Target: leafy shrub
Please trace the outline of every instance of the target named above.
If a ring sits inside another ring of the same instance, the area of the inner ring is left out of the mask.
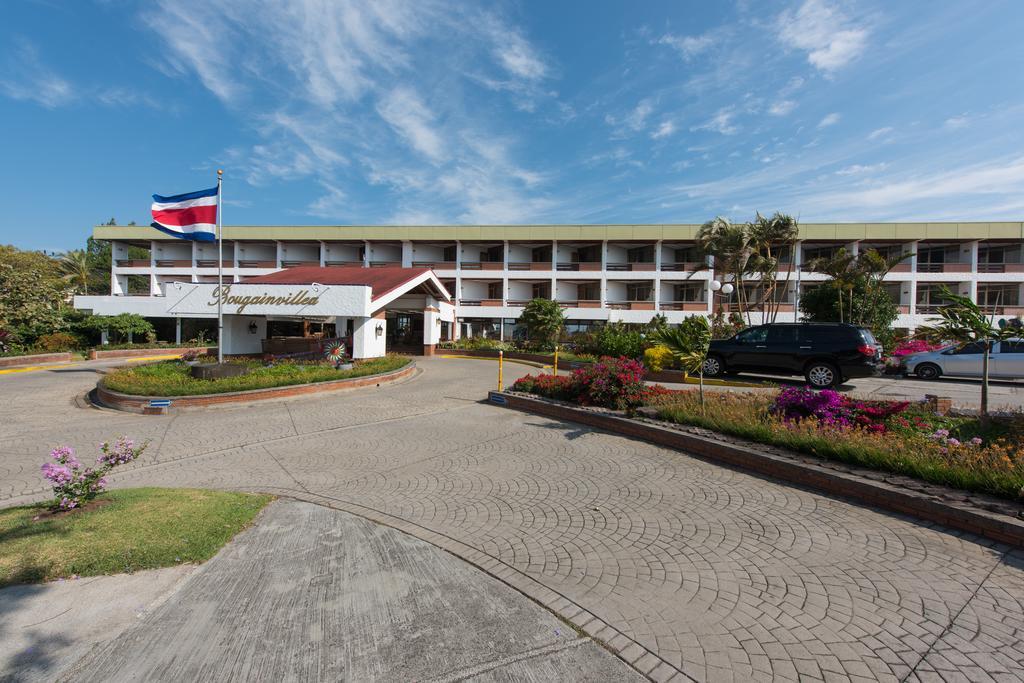
[[[72,334],[60,332],[40,336],[34,345],[41,351],[52,353],[57,352],[72,350],[79,346],[79,340]]]
[[[658,372],[673,365],[674,361],[674,355],[670,349],[664,346],[656,346],[644,350],[644,364],[649,371],[654,372]]]
[[[572,401],[578,397],[578,386],[571,375],[528,375],[517,380],[512,386],[512,390],[534,394],[554,399]]]
[[[144,451],[148,443],[137,446],[126,437],[120,437],[112,446],[108,441],[100,445],[101,456],[97,459],[98,468],[83,468],[71,447],[61,446],[51,451],[51,456],[57,463],[46,462],[41,467],[43,476],[52,483],[54,498],[51,508],[58,510],[70,510],[81,506],[94,498],[105,488],[106,482],[105,475],[116,466],[133,461]]]
[[[641,358],[645,347],[644,336],[641,332],[631,329],[623,323],[611,323],[601,327],[594,336],[594,348],[584,350],[596,355],[616,358],[621,357],[636,359]]]
[[[592,405],[622,410],[637,407],[643,403],[645,386],[644,381],[645,369],[639,361],[621,357],[616,359],[606,358],[573,371],[573,379],[578,388],[578,401],[584,405]]]

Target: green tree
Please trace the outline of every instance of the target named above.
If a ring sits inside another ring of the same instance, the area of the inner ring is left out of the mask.
[[[989,363],[992,346],[999,341],[1019,336],[1021,331],[1015,326],[1007,324],[1003,321],[999,324],[994,324],[994,317],[987,317],[978,305],[969,298],[954,294],[944,286],[940,292],[946,303],[937,311],[941,321],[930,325],[923,325],[917,328],[914,336],[936,342],[953,342],[963,344],[980,343],[983,350],[980,414],[982,420],[987,422],[989,399]]]
[[[154,335],[155,331],[151,323],[138,314],[123,313],[113,316],[92,315],[77,323],[76,328],[84,332],[88,331],[98,333],[106,330],[113,335],[115,342],[132,342],[136,334],[148,339]]]
[[[679,365],[689,373],[696,373],[699,378],[699,392],[702,409],[704,405],[704,388],[703,381],[704,367],[710,346],[711,336],[711,327],[706,316],[688,316],[678,327],[661,330],[654,337],[655,343],[665,347],[671,352]]]
[[[544,298],[536,298],[528,302],[518,320],[522,324],[526,327],[529,340],[547,348],[552,346],[558,339],[564,326],[565,318],[563,310],[557,302]]]
[[[62,312],[67,308],[68,284],[62,277],[57,261],[41,252],[23,251],[11,246],[0,246],[0,329],[6,330],[12,338],[11,342],[29,346],[41,335],[64,331],[67,327]]]
[[[66,281],[70,283],[74,291],[88,294],[89,282],[92,276],[92,271],[88,252],[80,249],[67,252],[60,258],[60,268]]]

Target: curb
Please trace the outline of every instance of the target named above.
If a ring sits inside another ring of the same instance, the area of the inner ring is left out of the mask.
[[[147,414],[166,414],[172,404],[174,409],[236,403],[244,403],[261,400],[352,389],[395,382],[412,376],[417,370],[415,361],[410,361],[406,366],[384,373],[327,381],[251,390],[200,395],[173,396],[169,397],[132,395],[117,392],[107,389],[102,378],[96,383],[95,400],[100,406],[120,411]],[[168,405],[155,408],[150,405],[151,401],[169,401]]]
[[[72,352],[58,352],[53,353],[0,357],[0,368],[15,368],[28,365],[28,366],[35,365],[42,363],[56,363],[69,362],[74,360]]]
[[[789,483],[808,487],[830,495],[848,499],[877,508],[906,515],[1016,547],[1024,548],[1024,520],[964,505],[943,501],[933,496],[815,464],[793,460],[759,450],[611,414],[591,411],[505,392],[490,391],[487,399],[496,405],[599,428],[603,430],[681,451],[707,460]]]
[[[149,348],[123,349],[108,350],[98,349],[89,349],[87,356],[88,360],[96,360],[145,357],[150,356],[180,356],[188,352],[198,352],[202,354],[216,353],[216,346],[187,347],[162,347],[156,346]]]

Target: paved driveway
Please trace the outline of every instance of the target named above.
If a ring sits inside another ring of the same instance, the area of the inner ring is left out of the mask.
[[[1024,669],[1024,557],[1008,549],[718,466],[679,453],[573,425],[493,407],[479,401],[495,379],[493,361],[434,359],[421,361],[422,375],[401,384],[363,392],[178,413],[170,417],[147,417],[78,408],[71,399],[96,379],[82,370],[27,373],[0,379],[6,401],[0,402],[0,501],[5,505],[40,495],[38,467],[48,448],[64,441],[87,450],[103,439],[122,433],[154,441],[144,459],[113,479],[117,486],[179,485],[268,490],[387,520],[426,540],[453,548],[512,584],[529,580],[558,594],[557,608],[586,629],[593,615],[658,656],[640,659],[638,666],[658,677],[678,671],[697,680],[1015,680]],[[622,643],[611,629],[594,635]],[[506,376],[529,370],[509,363]]]

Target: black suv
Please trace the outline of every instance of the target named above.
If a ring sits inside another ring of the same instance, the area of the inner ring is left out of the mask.
[[[868,329],[849,324],[837,323],[773,323],[745,329],[728,340],[712,340],[704,369],[705,376],[749,372],[769,374],[804,375],[808,383],[815,388],[831,387],[849,378],[873,376],[881,373],[883,365],[880,346]]]

